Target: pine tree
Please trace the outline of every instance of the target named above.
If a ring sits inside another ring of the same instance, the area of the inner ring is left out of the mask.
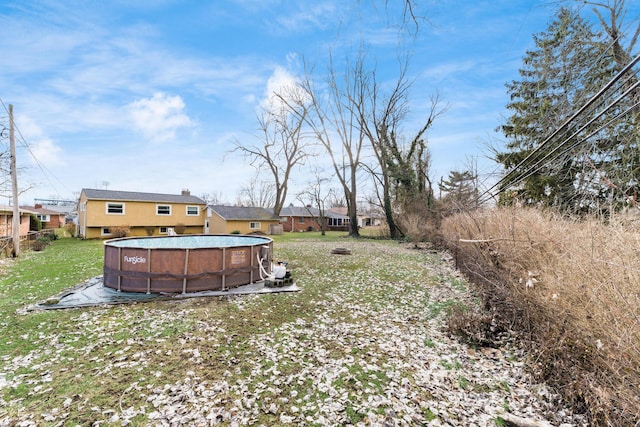
[[[496,160],[503,165],[508,174],[503,186],[503,202],[513,193],[507,189],[517,189],[518,198],[523,204],[557,206],[565,210],[580,210],[581,194],[591,191],[580,185],[587,159],[584,146],[579,143],[582,133],[576,133],[576,124],[569,126],[555,138],[549,139],[551,132],[561,127],[579,106],[583,105],[612,73],[609,59],[604,55],[605,45],[598,41],[598,34],[575,12],[563,7],[545,32],[534,36],[535,49],[528,51],[523,60],[523,67],[519,72],[522,80],[506,84],[511,100],[507,107],[512,113],[500,130],[507,139],[506,150],[497,154]]]
[[[458,171],[450,171],[447,181],[442,178],[439,184],[439,188],[441,193],[441,200],[447,213],[452,213],[471,210],[477,208],[478,202],[477,176],[469,171],[460,172]]]

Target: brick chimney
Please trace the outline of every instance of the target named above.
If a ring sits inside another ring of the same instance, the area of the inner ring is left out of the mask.
[[[190,190],[188,189],[182,189],[181,194],[184,196],[190,196]]]

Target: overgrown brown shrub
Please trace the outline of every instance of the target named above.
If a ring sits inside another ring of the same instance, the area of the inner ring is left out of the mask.
[[[176,233],[181,235],[185,233],[186,229],[186,225],[181,223],[179,223],[175,225],[174,230]]]
[[[130,227],[128,226],[115,226],[109,228],[110,233],[112,237],[117,238],[127,237],[129,235],[130,231]]]
[[[35,251],[39,252],[44,250],[49,243],[49,240],[45,238],[39,238],[31,242],[30,246],[33,251]]]
[[[71,236],[76,236],[76,230],[77,232],[76,224],[72,223],[66,223],[64,227],[65,231]]]
[[[440,215],[436,210],[416,203],[405,207],[401,215],[396,215],[396,222],[398,227],[402,232],[404,236],[414,243],[429,241],[437,244],[441,240],[439,231],[440,225]]]
[[[525,343],[529,343],[536,373],[563,392],[565,397],[589,413],[593,425],[631,425],[640,419],[640,296],[640,225],[616,223],[604,224],[596,220],[571,220],[531,209],[503,208],[462,214],[444,219],[441,230],[446,243],[455,256],[458,268],[478,284],[486,308],[500,329],[507,328],[516,331]],[[486,317],[478,316],[480,324],[474,329],[486,334]],[[474,327],[465,326],[473,333]]]

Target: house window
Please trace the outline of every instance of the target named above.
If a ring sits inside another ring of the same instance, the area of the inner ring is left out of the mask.
[[[259,222],[250,222],[250,229],[254,230],[257,229],[261,229],[261,223]]]
[[[110,236],[111,234],[110,229],[108,228],[102,228],[101,231],[101,235],[104,236]]]
[[[156,205],[156,214],[159,215],[171,215],[171,205]]]
[[[106,205],[106,213],[109,214],[120,215],[124,215],[125,211],[125,207],[124,203],[111,203],[107,202]]]
[[[199,214],[199,210],[198,206],[187,206],[186,209],[186,215],[189,216],[198,216]]]
[[[159,233],[162,234],[168,234],[168,227],[159,227]]]
[[[299,223],[303,223],[305,222],[305,218],[303,217],[299,217],[298,220]]]
[[[328,225],[330,226],[334,226],[339,227],[344,225],[345,226],[349,224],[350,220],[349,218],[328,218]]]
[[[38,214],[36,216],[38,220],[40,220],[42,222],[50,222],[50,215]]]

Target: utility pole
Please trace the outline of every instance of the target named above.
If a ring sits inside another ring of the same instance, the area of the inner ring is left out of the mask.
[[[20,252],[20,228],[21,220],[19,208],[16,163],[15,135],[14,130],[13,104],[9,104],[10,140],[10,166],[12,185],[13,215],[12,222],[12,257],[18,257]]]

